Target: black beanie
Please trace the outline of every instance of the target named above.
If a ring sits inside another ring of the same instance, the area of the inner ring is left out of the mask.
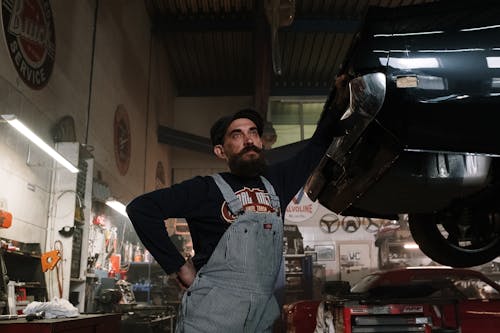
[[[215,122],[212,126],[210,132],[211,140],[213,147],[219,144],[223,144],[224,137],[229,126],[233,121],[237,119],[244,118],[251,120],[256,125],[259,136],[262,136],[263,130],[263,119],[259,113],[252,109],[243,109],[231,115],[222,117]]]

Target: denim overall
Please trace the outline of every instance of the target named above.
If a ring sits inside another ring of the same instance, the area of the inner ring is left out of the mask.
[[[221,238],[208,263],[201,268],[192,284],[183,295],[176,331],[188,333],[213,332],[224,333],[257,332],[271,332],[274,321],[280,314],[279,306],[273,294],[276,279],[281,266],[283,246],[283,223],[279,213],[279,200],[272,186],[265,178],[261,177],[270,198],[270,204],[277,213],[261,213],[244,211],[242,203],[219,174],[212,175],[232,213],[237,217]]]

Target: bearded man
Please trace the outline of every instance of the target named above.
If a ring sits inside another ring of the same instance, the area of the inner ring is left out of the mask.
[[[230,171],[203,177],[199,176],[172,186],[139,196],[127,206],[127,212],[142,242],[166,272],[174,275],[186,289],[183,295],[177,320],[176,332],[271,332],[275,320],[279,317],[280,309],[273,293],[276,280],[281,266],[283,251],[283,211],[318,163],[331,142],[336,131],[335,126],[343,110],[334,110],[336,103],[327,102],[314,134],[304,149],[288,159],[273,165],[266,165],[262,149],[263,119],[255,110],[244,109],[216,121],[210,131],[213,150],[217,157],[226,161]],[[195,254],[193,258],[186,260],[173,245],[165,231],[163,220],[169,218],[185,218],[189,226]]]

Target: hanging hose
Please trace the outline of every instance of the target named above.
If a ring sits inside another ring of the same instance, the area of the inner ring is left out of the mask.
[[[58,286],[59,294],[59,298],[63,298],[63,283],[64,279],[63,268],[64,265],[62,264],[64,260],[63,251],[63,245],[61,241],[57,239],[54,243],[54,249],[59,251],[61,259],[59,262],[56,266],[56,274]]]

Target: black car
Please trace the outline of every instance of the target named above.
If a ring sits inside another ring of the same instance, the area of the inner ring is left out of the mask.
[[[409,225],[413,237],[425,254],[439,263],[457,267],[475,266],[490,261],[500,255],[500,83],[500,1],[443,1],[398,8],[371,8],[340,72],[350,77],[348,107],[339,114],[344,135],[335,138],[326,154],[305,185],[306,193],[332,211],[346,215],[396,219],[399,214],[409,213]],[[338,92],[333,90],[325,106],[331,109]]]

